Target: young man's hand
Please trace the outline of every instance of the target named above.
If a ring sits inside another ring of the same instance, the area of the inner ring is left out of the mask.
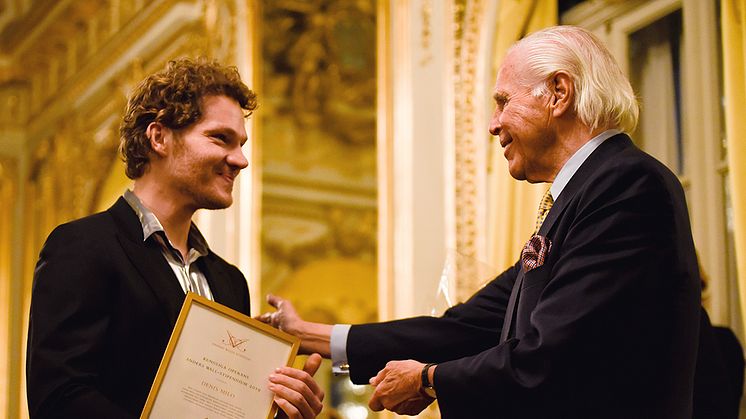
[[[313,378],[321,363],[321,355],[313,354],[308,357],[302,370],[289,367],[278,368],[269,378],[269,389],[275,394],[274,401],[280,409],[277,416],[278,419],[309,419],[314,418],[321,412],[323,405],[324,392]]]

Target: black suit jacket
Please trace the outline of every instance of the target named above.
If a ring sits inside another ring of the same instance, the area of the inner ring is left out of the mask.
[[[185,296],[174,274],[153,237],[144,242],[140,221],[124,199],[120,198],[111,208],[104,212],[59,226],[49,236],[41,252],[35,272],[31,305],[27,360],[27,383],[30,418],[128,418],[139,417]],[[239,270],[211,252],[197,261],[206,277],[215,300],[245,314],[249,314],[249,297],[247,283]]]
[[[691,417],[693,373],[698,339],[699,309],[699,278],[684,194],[676,177],[660,163],[635,147],[626,135],[621,134],[604,141],[584,162],[560,194],[539,231],[553,243],[544,265],[525,274],[518,262],[465,302],[448,310],[442,318],[422,317],[377,324],[353,326],[348,335],[347,351],[352,381],[365,382],[392,359],[411,359],[439,363],[433,378],[443,418],[661,418],[681,419]],[[511,318],[513,327],[504,343],[499,340],[505,319]],[[514,313],[506,313],[510,298],[517,300]]]
[[[744,379],[744,358],[743,349],[737,337],[729,328],[712,326],[706,311],[702,307],[701,312],[699,347],[695,372],[694,387],[694,419],[738,419]]]

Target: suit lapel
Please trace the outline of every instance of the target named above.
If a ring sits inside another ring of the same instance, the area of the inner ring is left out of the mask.
[[[510,330],[512,326],[515,310],[517,304],[518,294],[522,287],[523,278],[525,276],[523,267],[521,267],[518,274],[512,289],[506,311],[506,315],[501,334],[499,343],[502,343],[506,341],[510,334]]]
[[[211,292],[215,301],[230,307],[235,308],[233,302],[234,296],[230,289],[230,285],[225,272],[220,263],[216,262],[216,257],[212,252],[206,256],[198,259],[198,266],[207,279]]]
[[[591,176],[594,171],[615,154],[624,149],[632,146],[631,139],[625,134],[617,134],[600,144],[583,163],[572,177],[554,203],[537,234],[543,236],[548,237],[553,226],[574,196]],[[517,304],[525,275],[524,269],[522,267],[518,274],[511,293],[506,312],[506,316],[500,338],[500,343],[505,342],[510,335],[516,313]]]
[[[161,252],[160,248],[152,238],[143,242],[142,226],[136,215],[124,198],[120,198],[108,211],[114,217],[119,228],[118,239],[125,253],[132,264],[152,290],[164,309],[164,313],[171,324],[175,323],[184,300],[185,295],[174,274]]]
[[[588,157],[578,169],[564,188],[559,196],[554,203],[537,234],[548,237],[548,234],[554,224],[561,216],[568,204],[585,183],[592,177],[592,175],[603,163],[608,161],[613,155],[626,148],[632,146],[631,139],[625,134],[618,134],[602,142]]]

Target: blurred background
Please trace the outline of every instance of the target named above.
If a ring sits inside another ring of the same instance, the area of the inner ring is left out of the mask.
[[[0,0],[0,417],[26,418],[25,379],[25,344],[33,268],[45,237],[57,224],[108,208],[129,185],[117,152],[119,124],[129,90],[146,75],[163,68],[168,60],[182,56],[206,56],[237,67],[259,98],[259,107],[247,123],[250,139],[244,149],[252,165],[240,175],[231,209],[199,213],[196,221],[213,249],[242,270],[250,283],[253,315],[267,310],[265,295],[272,292],[292,300],[303,316],[314,321],[358,323],[423,314],[440,314],[448,305],[465,299],[496,273],[513,264],[532,229],[535,210],[545,186],[520,184],[508,176],[502,152],[487,133],[492,86],[505,50],[526,33],[561,22],[591,29],[608,45],[631,80],[642,105],[642,117],[633,140],[676,172],[686,190],[695,240],[708,284],[702,300],[714,323],[731,329],[742,342],[746,278],[746,138],[744,56],[744,0],[153,0]],[[395,416],[367,411],[370,389],[333,376],[327,363],[316,376],[328,392],[323,417],[357,419]],[[419,417],[438,418],[437,408],[432,407]]]

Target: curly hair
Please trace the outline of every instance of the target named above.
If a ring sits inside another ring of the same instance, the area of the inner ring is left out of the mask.
[[[246,113],[247,118],[257,106],[255,93],[242,82],[236,67],[221,65],[213,60],[183,58],[170,61],[165,69],[149,76],[138,85],[129,99],[120,129],[120,145],[119,150],[126,165],[126,175],[131,179],[136,179],[142,176],[149,163],[149,155],[152,150],[146,132],[149,123],[158,122],[171,129],[178,130],[198,121],[202,115],[202,99],[206,96],[223,95],[234,99]]]

